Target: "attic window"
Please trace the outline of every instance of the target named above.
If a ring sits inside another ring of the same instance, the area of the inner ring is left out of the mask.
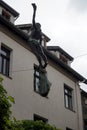
[[[6,19],[10,21],[10,17],[11,17],[9,13],[7,11],[3,10],[2,11],[2,16]]]
[[[60,60],[64,62],[66,64],[67,64],[67,60],[68,61],[66,57],[61,54],[60,55]]]

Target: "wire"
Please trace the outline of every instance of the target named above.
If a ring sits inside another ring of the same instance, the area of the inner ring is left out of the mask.
[[[75,59],[78,58],[85,56],[87,56],[87,53],[86,53],[82,55],[78,55],[76,58],[75,56]]]
[[[31,68],[32,69],[28,69],[20,70],[15,70],[11,72],[17,72],[28,71],[35,70]]]
[[[28,71],[35,70],[32,68],[29,69],[17,70],[12,71],[13,73],[16,72]],[[84,53],[86,54],[76,56],[74,59],[80,58],[84,56],[87,56],[87,53]]]

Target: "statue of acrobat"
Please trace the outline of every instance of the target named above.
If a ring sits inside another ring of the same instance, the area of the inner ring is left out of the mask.
[[[41,29],[41,25],[40,24],[35,22],[36,11],[37,7],[35,3],[32,3],[33,8],[33,12],[32,25],[32,29],[31,34],[29,40],[30,42],[31,40],[31,45],[32,43],[31,47],[33,51],[39,62],[39,66],[44,69],[45,69],[48,63],[46,55],[44,53],[42,45],[42,37],[43,35]]]

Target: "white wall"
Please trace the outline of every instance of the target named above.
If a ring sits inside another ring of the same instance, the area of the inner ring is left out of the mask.
[[[67,77],[49,65],[47,66],[48,78],[49,80],[52,84],[51,89],[49,93],[48,98],[41,97],[41,96],[33,91],[34,90],[33,75],[34,71],[33,66],[34,63],[38,64],[36,57],[30,52],[26,49],[20,45],[15,41],[4,34],[0,32],[0,45],[1,43],[1,42],[5,44],[13,50],[11,58],[12,62],[11,78],[10,78],[3,76],[4,80],[3,84],[8,91],[10,95],[12,95],[15,99],[15,105],[13,105],[13,115],[18,119],[33,119],[33,114],[37,114],[48,119],[49,123],[56,125],[59,128],[63,128],[61,129],[65,130],[66,127],[72,128],[74,130],[82,130],[82,121],[81,109],[80,108],[77,114],[78,107],[77,109],[77,98],[78,96],[78,102],[79,108],[81,106],[78,85]],[[64,103],[64,83],[71,87],[74,91],[74,106],[75,110],[74,112],[69,110],[65,108]],[[76,91],[78,91],[77,94],[77,96],[76,95]],[[78,118],[78,114],[79,116],[79,118]],[[79,119],[80,118],[81,118],[80,121]],[[79,129],[78,127],[79,124]]]

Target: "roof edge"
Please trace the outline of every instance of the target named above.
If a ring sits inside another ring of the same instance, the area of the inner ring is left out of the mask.
[[[69,60],[73,61],[75,59],[71,56],[64,50],[60,47],[58,46],[47,46],[47,49],[50,51],[58,51],[66,56]]]
[[[56,65],[61,67],[64,71],[66,71],[73,76],[79,81],[84,83],[87,84],[87,79],[85,78],[77,72],[72,68],[65,64],[61,61],[54,55],[47,50],[44,49],[45,52],[48,58],[52,60]]]
[[[2,0],[0,0],[0,5],[4,7],[5,8],[10,12],[16,17],[20,16],[19,15],[19,13],[6,3]]]

